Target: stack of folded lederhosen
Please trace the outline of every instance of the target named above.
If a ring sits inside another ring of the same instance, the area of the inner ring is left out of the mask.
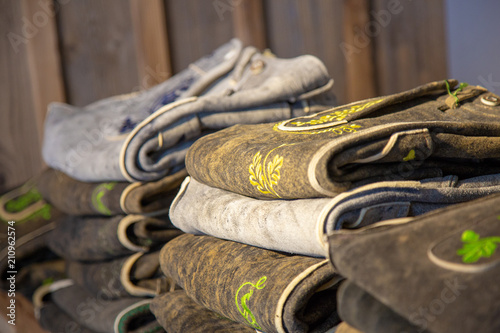
[[[45,328],[57,332],[71,329],[86,332],[253,332],[323,332],[338,330],[372,332],[496,332],[499,328],[498,289],[495,284],[499,213],[496,204],[500,190],[500,98],[480,87],[460,85],[454,80],[433,82],[402,93],[336,106],[328,92],[332,82],[320,60],[310,56],[282,60],[233,40],[160,85],[136,95],[109,98],[81,108],[52,103],[46,121],[43,155],[50,168],[36,180],[36,187],[46,201],[63,213],[43,240],[53,252],[65,259],[66,278],[41,286],[33,297],[39,320]]]
[[[67,215],[58,219],[46,242],[51,250],[65,260],[65,271],[67,279],[48,284],[38,289],[33,298],[40,321],[44,328],[56,332],[73,327],[94,332],[111,332],[116,322],[127,320],[127,330],[154,330],[158,325],[146,306],[148,298],[169,289],[174,287],[161,273],[158,262],[158,250],[160,246],[182,233],[171,225],[165,215],[165,207],[155,207],[159,201],[168,204],[169,193],[175,189],[180,179],[178,175],[147,184],[131,184],[124,182],[112,182],[94,183],[78,181],[59,171],[50,168],[39,177],[38,187],[44,198]],[[154,197],[159,193],[163,195],[158,198]]]
[[[186,156],[186,167],[190,176],[184,182],[170,209],[171,222],[186,233],[165,245],[159,255],[163,271],[195,301],[222,316],[264,332],[325,332],[341,319],[364,332],[497,332],[500,327],[498,289],[493,280],[497,272],[500,214],[498,210],[500,183],[500,98],[481,87],[469,86],[450,80],[430,83],[402,93],[362,101],[283,121],[254,125],[236,125],[201,138],[192,145]],[[171,293],[154,298],[152,309],[163,326],[174,331],[178,324],[170,302],[177,301]]]
[[[197,305],[187,304],[187,297],[170,276],[165,276],[160,269],[159,247],[183,234],[171,224],[167,214],[172,201],[186,175],[184,162],[186,151],[197,138],[239,123],[253,124],[280,121],[324,109],[334,101],[329,91],[333,82],[321,61],[311,55],[289,59],[278,59],[269,52],[262,53],[251,47],[243,48],[240,41],[232,40],[162,84],[135,95],[113,97],[79,108],[59,103],[52,104],[47,115],[43,151],[44,160],[51,168],[42,174],[37,184],[44,198],[59,210],[67,214],[58,220],[47,241],[49,248],[65,260],[67,278],[38,288],[33,298],[39,320],[46,329],[56,331],[71,327],[92,332],[152,332],[164,331],[148,308],[153,295],[170,294],[188,307],[197,306],[217,323],[221,317]]]

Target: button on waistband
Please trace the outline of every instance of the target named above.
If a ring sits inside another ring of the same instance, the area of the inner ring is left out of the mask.
[[[491,106],[496,106],[500,105],[500,99],[497,97],[493,95],[489,95],[481,97],[481,102],[486,105]]]

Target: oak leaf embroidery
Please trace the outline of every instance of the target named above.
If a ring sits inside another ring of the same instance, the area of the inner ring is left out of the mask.
[[[496,250],[497,247],[500,242],[500,237],[490,237],[480,238],[480,235],[475,232],[471,230],[467,230],[462,233],[461,239],[464,244],[462,248],[456,251],[457,255],[462,256],[462,261],[465,263],[473,263],[477,262],[481,258],[488,258],[492,256]]]

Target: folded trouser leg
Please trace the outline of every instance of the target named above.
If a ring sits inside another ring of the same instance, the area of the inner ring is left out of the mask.
[[[115,96],[103,99],[81,108],[61,103],[51,103],[48,108],[45,126],[43,156],[48,165],[56,169],[61,170],[75,178],[86,181],[91,179],[82,179],[85,174],[90,172],[94,178],[103,176],[111,171],[110,165],[105,163],[114,147],[119,149],[124,136],[141,121],[156,111],[164,105],[174,102],[178,99],[198,95],[214,82],[227,74],[235,64],[242,50],[242,46],[239,40],[234,39],[220,47],[210,54],[192,63],[189,67],[165,81],[149,89],[133,94]],[[117,160],[115,171],[119,171]],[[88,168],[89,163],[94,164],[92,168]]]
[[[256,198],[271,199],[288,199],[311,198],[337,195],[362,183],[393,180],[410,180],[444,176],[452,174],[465,178],[487,174],[500,173],[500,102],[490,106],[484,103],[487,99],[500,100],[500,96],[496,96],[483,88],[470,86],[465,89],[455,107],[449,108],[447,86],[456,86],[458,81],[445,81],[431,82],[407,91],[388,96],[383,96],[327,109],[316,114],[297,117],[286,121],[233,126],[202,137],[191,146],[186,155],[186,167],[190,176],[205,184]]]
[[[86,263],[73,261],[67,263],[67,274],[74,282],[88,291],[94,294],[105,293],[111,298],[115,298],[131,296],[154,296],[160,293],[170,290],[174,287],[162,273],[160,269],[159,256],[159,251],[146,254],[138,253],[131,256],[108,261]]]
[[[500,271],[500,253],[497,248],[500,241],[500,194],[494,194],[483,198],[443,208],[418,217],[404,220],[395,220],[373,225],[353,231],[341,230],[331,232],[328,236],[330,260],[339,272],[382,303],[419,328],[437,333],[466,333],[470,332],[495,333],[500,330],[500,292],[497,282]]]
[[[166,88],[161,84],[124,101],[119,98],[108,98],[80,109],[59,103],[50,105],[46,118],[42,154],[48,165],[82,181],[153,181],[183,169],[187,148],[200,137],[218,130],[238,124],[278,121],[305,114],[310,100],[320,95],[327,94],[333,83],[323,63],[315,56],[305,55],[290,59],[280,59],[266,53],[261,53],[252,47],[241,48],[241,42],[233,40],[230,44],[214,52],[209,58],[213,58],[209,65],[204,61],[198,61],[165,82],[170,87]],[[173,88],[168,82],[178,81],[178,76],[187,76],[196,81],[187,84],[186,89],[159,108],[155,108],[157,95],[174,93],[181,88],[175,83]],[[292,107],[297,102],[306,104],[303,108]]]
[[[158,321],[168,333],[203,332],[231,333],[236,332],[250,333],[255,332],[255,329],[246,326],[223,317],[216,313],[200,305],[194,301],[182,290],[176,290],[155,297],[150,306]]]
[[[113,300],[109,299],[105,293],[92,294],[87,292],[80,287],[74,284],[72,280],[61,280],[47,287],[49,288],[48,292],[55,305],[61,309],[73,320],[79,324],[93,331],[105,333],[112,332],[122,333],[157,332],[164,332],[163,328],[159,325],[154,316],[149,309],[150,298],[134,298],[130,297]]]
[[[326,257],[326,252],[321,245],[321,241],[317,236],[317,223],[323,208],[332,200],[325,198],[298,200],[259,200],[202,184],[189,177],[184,183],[181,190],[170,209],[170,218],[173,224],[187,233],[210,235],[216,237],[235,241],[272,250],[321,257]]]
[[[136,215],[128,215],[126,216],[100,217],[82,216],[69,216],[58,220],[55,228],[48,239],[48,245],[55,253],[68,260],[81,261],[95,261],[112,259],[132,254],[138,252],[145,252],[160,246],[182,233],[180,230],[172,227],[170,222],[155,218]]]
[[[324,260],[310,257],[288,255],[234,242],[222,240],[208,236],[197,236],[185,234],[167,243],[161,250],[160,259],[163,272],[174,280],[196,302],[225,317],[265,332],[324,332],[334,327],[339,321],[336,311],[336,300],[337,284],[341,279]]]
[[[61,211],[73,215],[100,215],[107,216],[125,214],[141,214],[156,215],[167,212],[172,200],[177,192],[179,185],[188,173],[183,169],[173,174],[154,182],[143,183],[115,182],[82,182],[72,178],[62,172],[52,169],[48,169],[37,179],[37,187],[44,198]]]
[[[51,295],[51,286],[49,285],[44,285],[37,288],[32,298],[36,317],[41,327],[51,332],[69,332],[92,333],[96,332],[83,326],[72,318],[56,304],[53,302]],[[56,282],[52,284],[56,289],[61,282]],[[64,286],[68,283],[62,282]],[[64,279],[59,281],[65,281]]]
[[[348,280],[343,282],[339,289],[338,296],[338,311],[340,318],[354,327],[359,329],[365,333],[428,333],[430,332],[414,325],[385,305],[381,303],[372,296]]]
[[[464,179],[454,176],[439,177],[415,181],[388,181],[364,185],[340,194],[333,198],[316,198],[289,200],[262,200],[206,185],[191,177],[186,178],[170,209],[169,215],[173,224],[185,232],[193,234],[203,234],[274,250],[319,257],[327,255],[324,234],[331,230],[346,228],[359,228],[379,221],[422,214],[455,203],[468,201],[494,193],[500,193],[500,173]]]
[[[18,274],[16,276],[16,292],[22,293],[25,296],[31,298],[35,290],[46,281],[57,280],[62,279],[66,277],[65,268],[65,261],[59,258],[54,258],[48,259],[45,261],[35,262],[25,266],[18,270]]]
[[[50,332],[68,332],[91,333],[95,333],[95,332],[81,325],[75,321],[63,311],[54,303],[49,303],[43,305],[39,310],[39,322],[42,328],[43,328]]]

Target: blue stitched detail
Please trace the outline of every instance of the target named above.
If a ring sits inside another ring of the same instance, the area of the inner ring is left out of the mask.
[[[168,104],[173,102],[185,91],[190,87],[195,80],[195,77],[189,77],[180,83],[178,87],[174,90],[170,91],[165,94],[156,102],[152,108],[151,107],[150,113],[152,113],[159,109],[161,107]]]
[[[133,129],[137,124],[137,123],[130,121],[132,120],[128,117],[127,117],[122,125],[122,126],[119,131],[120,133],[121,134],[122,134]]]

